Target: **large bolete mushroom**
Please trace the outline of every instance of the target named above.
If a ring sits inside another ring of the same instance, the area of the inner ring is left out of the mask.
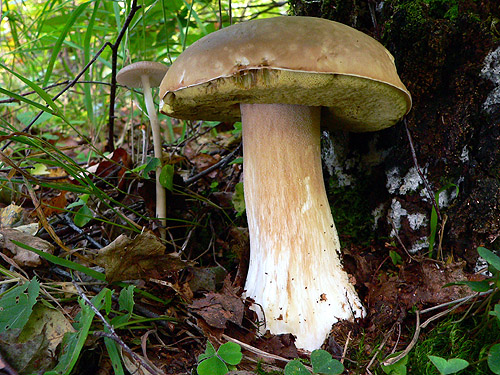
[[[340,245],[323,183],[320,150],[320,124],[321,108],[330,111],[335,120],[331,127],[355,131],[373,131],[394,125],[411,108],[411,96],[398,77],[392,55],[376,40],[352,28],[329,20],[306,17],[279,17],[251,21],[222,29],[199,40],[184,51],[171,66],[160,86],[161,111],[170,116],[179,118],[233,121],[241,120],[243,125],[244,181],[245,200],[250,237],[250,262],[245,288],[247,296],[255,300],[255,311],[266,319],[266,328],[273,333],[292,333],[297,337],[296,346],[310,350],[320,347],[334,323],[342,319],[351,319],[364,316],[364,309],[339,259]]]
[[[139,61],[126,66],[117,73],[117,82],[130,88],[142,88],[143,90],[147,113],[150,121],[153,139],[154,156],[162,161],[162,141],[160,127],[156,108],[155,108],[151,91],[153,87],[159,86],[168,69],[166,65],[157,62],[147,61]],[[161,165],[156,168],[156,214],[157,218],[161,218],[161,222],[163,226],[160,230],[162,240],[166,237],[165,233],[166,199],[166,193],[165,189],[160,182]]]

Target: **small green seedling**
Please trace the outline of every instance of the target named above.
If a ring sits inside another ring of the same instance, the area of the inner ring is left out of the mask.
[[[492,251],[489,250],[483,247],[478,247],[478,253],[488,264],[488,268],[492,275],[484,280],[480,281],[461,281],[445,285],[445,286],[456,285],[466,285],[474,291],[479,293],[480,292],[497,291],[500,286],[500,257]],[[488,354],[487,361],[490,370],[495,374],[500,375],[500,344],[497,343],[491,347]],[[438,364],[429,356],[432,362],[442,374],[451,374],[460,371],[448,372],[442,371],[452,371],[454,369],[449,362],[453,361],[452,365],[459,365],[456,363],[460,363],[463,365],[467,364],[464,368],[470,364],[467,361],[463,360],[454,359],[447,361],[441,358],[437,357]],[[497,318],[496,321],[497,325],[500,329],[500,303],[496,303],[488,314]],[[438,367],[441,365],[445,367]]]
[[[464,369],[469,366],[469,362],[465,360],[458,358],[454,358],[447,360],[443,358],[436,356],[428,355],[428,357],[442,375],[454,374]]]
[[[389,253],[389,255],[394,265],[402,264],[402,258],[396,251],[390,250]]]
[[[491,251],[483,247],[478,247],[478,254],[487,262],[489,266],[489,270],[493,275],[493,276],[481,281],[460,281],[452,283],[447,284],[444,286],[461,285],[465,285],[472,289],[473,291],[478,292],[486,292],[493,289],[500,287],[499,277],[500,279],[500,257]],[[491,314],[495,316],[495,313]]]
[[[234,370],[235,366],[239,364],[242,358],[241,347],[237,344],[230,342],[221,345],[217,351],[208,340],[205,352],[198,357],[198,362],[197,371],[198,375],[226,375],[230,370]]]
[[[500,344],[496,344],[491,347],[491,348],[489,352],[487,362],[488,360],[488,365],[491,371],[495,374],[500,374]]]
[[[324,350],[316,350],[311,353],[311,363],[314,374],[331,375],[336,375],[340,374],[344,371],[344,367],[342,363],[337,360],[332,358],[330,354]],[[285,375],[311,375],[310,371],[304,366],[300,360],[294,359],[286,365],[284,371]]]
[[[438,217],[437,212],[434,205],[433,205],[431,213],[430,223],[430,227],[431,231],[429,238],[429,253],[432,255],[435,243],[436,234],[437,234],[438,221]],[[442,192],[450,188],[455,188],[456,195],[460,194],[459,193],[459,187],[452,183],[450,183],[438,190],[435,194],[435,198],[436,206],[439,206],[439,197]]]
[[[406,354],[405,356],[396,362],[392,364],[388,365],[383,365],[382,363],[381,367],[385,374],[392,375],[406,375],[407,373],[407,368],[406,366],[408,361],[408,357]],[[388,358],[393,358],[401,354],[401,352],[397,352],[387,357],[386,361]]]

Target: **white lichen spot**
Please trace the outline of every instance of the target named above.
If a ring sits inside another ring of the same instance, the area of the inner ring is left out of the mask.
[[[449,206],[454,199],[456,199],[458,194],[456,189],[455,186],[451,186],[449,189],[441,191],[438,196],[438,204],[440,208],[445,208]],[[460,182],[460,180],[457,184],[457,186]]]
[[[404,177],[401,177],[398,169],[399,168],[395,167],[386,172],[387,177],[387,181],[386,186],[390,194],[396,193],[402,195],[406,195],[407,193],[417,191],[419,187],[423,186],[423,181],[415,167],[410,168],[410,169]],[[425,167],[422,171],[425,175],[427,167]]]
[[[389,211],[389,224],[393,226],[393,228],[390,235],[393,236],[397,235],[401,227],[401,218],[402,216],[406,216],[408,215],[407,210],[404,209],[399,201],[394,198],[391,203],[391,207]]]
[[[423,249],[427,249],[429,246],[428,238],[426,237],[421,237],[413,243],[411,247],[408,250],[409,253],[413,254]]]
[[[417,230],[421,228],[422,226],[426,226],[427,224],[427,218],[425,214],[419,213],[415,213],[413,214],[408,214],[408,221],[411,229],[413,230]]]
[[[445,190],[443,191],[441,191],[438,196],[438,202],[439,208],[444,208],[449,206],[450,198],[450,197],[449,193]]]
[[[372,226],[372,230],[376,230],[378,226],[378,221],[382,216],[384,206],[383,204],[379,204],[371,213],[374,219],[374,222]]]
[[[322,159],[325,166],[330,176],[336,177],[337,181],[339,187],[349,186],[353,185],[354,179],[351,175],[345,173],[344,168],[348,169],[354,165],[354,161],[350,160],[346,160],[343,165],[340,161],[335,148],[341,148],[341,145],[334,145],[332,139],[327,131],[323,131],[323,136],[324,144],[322,148]]]
[[[394,194],[401,184],[401,180],[402,180],[399,174],[399,170],[396,166],[390,170],[386,172],[387,177],[387,181],[386,186],[390,194]]]
[[[416,191],[423,182],[422,178],[420,176],[416,167],[412,167],[408,172],[403,179],[403,183],[402,184],[399,188],[399,193],[403,195],[407,194],[407,193],[412,191]],[[424,169],[422,173],[424,173],[426,169]]]
[[[488,79],[494,83],[495,87],[489,94],[486,100],[483,104],[483,108],[487,113],[491,113],[496,107],[497,109],[500,104],[500,46],[498,48],[488,54],[485,58],[481,72],[481,77]]]
[[[469,152],[466,146],[464,146],[462,150],[461,154],[459,158],[460,161],[464,163],[468,161],[469,161]]]

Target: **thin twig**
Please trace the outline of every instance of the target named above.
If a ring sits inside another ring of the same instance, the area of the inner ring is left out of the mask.
[[[66,85],[71,82],[70,80],[67,80],[56,83],[43,87],[42,88],[44,91],[61,86]],[[85,84],[91,84],[106,85],[110,86],[110,83],[106,82],[98,81],[80,81],[74,83]],[[0,104],[12,103],[16,103],[19,102],[19,99],[14,98],[10,98],[8,99],[0,100]],[[24,97],[38,93],[35,90],[21,93],[17,94]]]
[[[443,261],[442,246],[442,244],[444,236],[444,231],[445,225],[447,221],[448,217],[446,214],[444,214],[439,233],[439,241],[437,253],[437,259]]]
[[[46,216],[42,209],[41,205],[31,184],[28,179],[24,178],[26,187],[31,198],[33,204],[35,208],[35,212],[39,220],[43,227],[54,241],[55,241],[60,248],[67,252],[70,252],[70,250],[63,242],[56,233],[48,221]]]
[[[368,373],[369,371],[369,369],[375,361],[381,351],[385,345],[389,338],[392,334],[397,323],[397,321],[386,334],[383,339],[383,340],[372,357],[365,369]]]
[[[222,29],[223,20],[222,5],[221,0],[218,1],[219,11],[219,29]]]
[[[407,249],[399,236],[397,229],[393,221],[389,216],[388,219],[391,224],[391,225],[393,228],[395,235],[396,238],[410,259],[414,261],[417,261],[409,252]]]
[[[108,120],[108,136],[107,143],[104,150],[111,152],[114,151],[114,136],[115,104],[117,82],[116,79],[117,68],[118,52],[119,47],[127,29],[137,11],[142,7],[137,5],[137,0],[133,0],[130,11],[114,43],[113,44],[109,44],[112,51],[111,72],[111,77],[110,98]]]
[[[427,319],[424,323],[420,324],[420,313],[417,309],[416,314],[416,327],[414,335],[411,341],[406,348],[398,355],[396,357],[386,358],[382,363],[385,367],[396,363],[407,355],[413,348],[417,342],[419,337],[420,331],[428,325],[433,321],[447,315],[451,312],[456,309],[463,304],[469,300],[467,298],[456,305],[431,317]]]
[[[435,200],[435,196],[427,180],[423,174],[419,166],[417,158],[412,139],[411,135],[408,128],[406,117],[403,121],[405,128],[406,132],[409,142],[411,152],[415,168],[416,168],[418,173],[422,180],[426,189],[433,206],[436,211],[439,220],[441,221],[441,214],[438,206]]]
[[[475,297],[482,297],[482,296],[491,294],[494,290],[488,290],[490,291],[476,293],[468,296],[451,301],[434,306],[420,311],[421,314],[425,314],[432,311],[451,305],[457,303],[464,302],[462,301],[467,301]]]
[[[383,362],[381,363],[385,366],[388,366],[392,364],[396,363],[407,355],[411,350],[416,343],[418,339],[420,332],[421,327],[420,324],[420,315],[418,310],[416,313],[416,327],[414,335],[410,343],[405,350],[395,357],[388,358]]]
[[[84,67],[76,77],[72,80],[59,92],[52,98],[53,101],[57,100],[60,96],[76,84],[79,79],[85,72],[98,58],[107,46],[111,46],[110,42],[106,42],[101,48],[94,56],[92,60]],[[27,133],[35,123],[42,115],[46,111],[40,111],[32,120],[21,132]],[[14,141],[10,140],[0,149],[3,151]],[[46,107],[50,106],[47,103]]]
[[[193,183],[210,173],[216,169],[222,168],[229,163],[229,162],[236,153],[241,147],[241,143],[239,146],[223,159],[206,169],[194,176],[190,178],[185,181],[186,185],[189,185]]]
[[[353,331],[349,331],[348,334],[344,347],[342,357],[340,361],[343,365],[345,359],[348,347],[351,337],[351,332]]]
[[[74,231],[79,234],[84,236],[96,249],[101,249],[103,246],[96,241],[89,235],[83,230],[75,224],[74,224],[73,220],[69,217],[69,213],[61,216],[57,215],[60,219]]]
[[[288,363],[292,360],[277,355],[266,352],[247,344],[229,336],[225,334],[222,334],[222,337],[227,340],[235,343],[239,345],[244,349],[249,351],[261,357],[275,360]],[[312,372],[312,368],[308,366],[305,366],[308,370]]]

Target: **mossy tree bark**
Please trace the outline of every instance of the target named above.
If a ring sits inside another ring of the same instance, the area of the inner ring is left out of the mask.
[[[294,15],[318,16],[345,23],[366,33],[381,41],[395,57],[399,74],[412,95],[414,104],[407,121],[419,166],[434,192],[449,186],[441,196],[443,206],[440,210],[442,217],[447,217],[442,245],[445,256],[452,254],[468,261],[468,266],[473,266],[477,257],[476,247],[480,245],[497,249],[500,232],[500,51],[500,28],[497,24],[500,14],[497,0],[465,1],[414,0],[410,1],[395,0],[391,1],[324,0],[317,2],[290,0]],[[336,151],[345,150],[344,155],[337,155],[336,160],[347,160],[342,172],[353,176],[355,182],[345,187],[336,187],[332,190],[333,214],[341,238],[352,228],[369,228],[365,234],[371,240],[396,233],[407,248],[425,253],[430,232],[430,215],[432,207],[429,197],[414,168],[414,163],[404,125],[401,123],[378,134],[330,134],[336,141]],[[340,207],[334,193],[340,189],[345,196],[345,190],[366,192],[357,206],[349,200],[346,207]],[[372,213],[369,226],[351,218],[367,216],[356,215],[355,208]],[[351,213],[344,221],[336,216],[336,211]],[[374,157],[373,149],[384,150]],[[383,213],[374,218],[375,212]]]

